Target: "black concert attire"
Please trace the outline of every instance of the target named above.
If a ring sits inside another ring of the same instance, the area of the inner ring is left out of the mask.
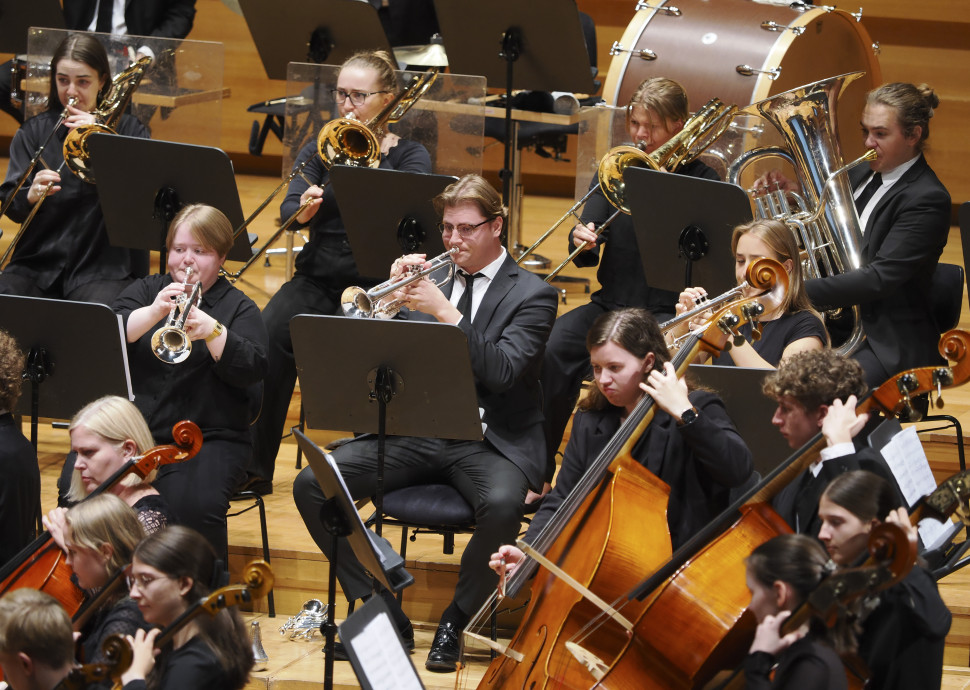
[[[125,594],[109,605],[105,606],[94,612],[81,630],[80,642],[82,647],[83,663],[99,663],[106,660],[100,646],[110,634],[133,635],[138,629],[149,630],[153,627],[145,622],[136,602]],[[107,680],[104,684],[95,687],[111,687],[111,683]]]
[[[949,193],[920,154],[913,163],[883,194],[863,208],[869,214],[864,231],[862,249],[863,267],[840,274],[806,281],[806,290],[816,308],[860,306],[866,342],[853,356],[862,364],[869,386],[874,388],[898,373],[910,368],[936,365],[941,361],[937,348],[940,331],[935,321],[932,303],[932,278],[949,233],[951,200]],[[856,190],[868,183],[871,171],[863,167],[850,171],[850,180]],[[888,171],[882,178],[891,177],[894,171]]]
[[[277,291],[261,313],[269,339],[269,366],[267,380],[273,383],[265,389],[261,414],[254,427],[254,462],[249,472],[270,481],[274,475],[276,459],[291,398],[296,380],[296,369],[289,329],[290,318],[299,314],[335,315],[341,313],[340,300],[342,292],[347,286],[356,285],[367,288],[373,286],[377,281],[360,276],[356,267],[332,187],[327,185],[321,204],[309,224],[310,238],[296,257],[294,276]],[[380,168],[425,173],[431,172],[430,158],[427,150],[419,143],[402,139],[386,154],[381,156]],[[313,160],[303,169],[306,177],[321,186],[329,180],[329,174],[318,155],[314,140],[304,147],[297,158],[296,166],[309,158]],[[310,186],[299,175],[290,184],[280,210],[283,218],[288,218],[299,208],[301,195]]]
[[[250,428],[252,397],[266,373],[266,336],[258,308],[245,294],[220,277],[211,288],[203,292],[200,309],[224,325],[228,332],[224,352],[219,362],[213,360],[204,340],[193,341],[191,355],[184,361],[173,366],[156,358],[151,347],[151,337],[162,321],[152,327],[135,342],[128,344],[128,356],[136,405],[145,418],[157,443],[172,443],[172,425],[185,418],[199,425],[203,435],[202,448],[196,456],[181,463],[164,465],[159,471],[153,484],[182,524],[195,528],[208,538],[221,558],[227,551],[227,539],[225,517],[231,496],[244,475],[244,469],[252,454]],[[123,317],[125,325],[131,312],[152,303],[161,289],[173,282],[171,274],[147,276],[126,289],[114,304],[114,310]]]
[[[96,186],[77,177],[65,166],[61,171],[60,191],[48,196],[18,243],[9,264],[0,277],[0,294],[67,299],[108,304],[147,266],[147,252],[110,246]],[[54,127],[62,111],[59,107],[57,111],[46,111],[27,121],[14,136],[10,151],[10,161],[6,179],[0,189],[0,197],[7,198],[38,148]],[[42,157],[48,168],[56,170],[63,161],[63,143],[69,130],[61,125],[48,144]],[[32,207],[27,200],[31,177],[23,186],[6,214],[14,221],[21,224],[29,214]],[[122,116],[117,134],[148,139],[148,130],[131,116]],[[38,171],[45,167],[38,162]]]
[[[127,34],[139,36],[152,36],[160,38],[185,38],[192,28],[195,14],[195,0],[128,0],[125,7],[124,18]],[[72,30],[101,30],[96,27],[98,4],[98,0],[63,0],[63,9],[66,27]]]
[[[663,320],[664,316],[673,314],[680,293],[649,286],[645,276],[631,216],[621,213],[601,235],[596,247],[579,254],[573,261],[577,267],[589,267],[598,265],[597,278],[601,288],[592,294],[589,303],[575,308],[558,318],[548,341],[543,364],[542,383],[544,398],[543,414],[546,420],[547,462],[545,481],[551,481],[555,470],[555,459],[567,424],[575,406],[583,379],[590,376],[589,356],[585,346],[587,333],[595,319],[606,312],[626,307],[646,308]],[[590,186],[598,189],[586,203],[581,218],[583,224],[593,222],[599,225],[616,211],[599,188],[595,178]],[[678,169],[677,174],[704,179],[719,180],[717,173],[698,159]],[[567,254],[575,249],[570,231]]]
[[[673,548],[679,547],[729,505],[729,489],[743,484],[752,475],[753,463],[751,454],[729,417],[720,398],[711,392],[691,391],[688,397],[699,413],[694,422],[684,425],[657,407],[654,418],[632,450],[633,457],[670,487],[667,517]],[[554,488],[543,500],[529,527],[525,540],[531,543],[551,518],[621,425],[621,409],[613,406],[601,411],[580,411],[575,414],[570,437]]]
[[[10,413],[2,413],[0,417],[0,523],[3,529],[3,537],[0,541],[0,567],[16,555],[34,539],[37,517],[40,513],[40,475],[36,452]]]
[[[859,655],[866,663],[870,672],[869,687],[878,690],[899,690],[915,688],[939,688],[941,684],[945,637],[950,628],[952,616],[938,593],[937,586],[927,571],[916,565],[901,582],[880,593],[875,600],[876,608],[862,621],[862,632],[859,638]]]
[[[853,452],[823,460],[816,475],[811,468],[806,469],[780,491],[772,500],[772,507],[792,528],[796,533],[817,537],[821,526],[821,521],[818,516],[818,505],[820,497],[830,482],[845,471],[866,470],[886,479],[895,490],[899,505],[906,505],[896,480],[884,458],[878,451],[868,446],[863,445]]]
[[[781,652],[777,657],[766,652],[757,652],[747,655],[743,664],[746,690],[842,690],[848,687],[845,668],[838,654],[828,645],[809,634]]]
[[[519,529],[527,490],[541,485],[544,457],[540,393],[538,378],[542,349],[556,315],[557,292],[529,271],[519,268],[505,251],[502,262],[483,269],[497,268],[470,323],[466,316],[457,324],[467,336],[472,368],[476,381],[479,405],[483,409],[484,441],[469,441],[391,436],[386,440],[384,486],[386,491],[427,483],[448,483],[458,490],[475,511],[476,527],[462,556],[458,583],[453,604],[470,617],[493,591],[498,577],[488,566],[488,556],[502,544],[511,541]],[[376,492],[376,437],[368,434],[340,447],[332,454],[354,499],[371,496]],[[331,537],[319,521],[324,496],[309,467],[304,469],[294,482],[294,499],[308,530],[325,555],[330,553]],[[345,541],[341,539],[337,576],[349,601],[370,594],[373,584]],[[443,288],[453,302],[465,284],[458,278]],[[402,311],[402,318],[425,321],[433,319],[424,313]],[[481,289],[477,277],[473,293]]]
[[[136,513],[137,518],[145,531],[146,535],[151,534],[169,525],[177,524],[177,521],[166,500],[159,494],[152,494],[141,497],[132,507]]]
[[[816,315],[809,311],[802,311],[793,313],[787,313],[776,319],[762,323],[762,337],[758,340],[751,340],[753,326],[749,323],[743,324],[739,330],[757,353],[770,364],[777,367],[787,346],[796,340],[813,337],[818,339],[823,346],[828,343],[828,336],[823,323]],[[725,350],[717,357],[711,360],[712,364],[727,366],[736,365],[729,350]]]
[[[201,637],[197,635],[177,649],[163,653],[156,658],[156,664],[162,664],[160,690],[234,690],[228,680],[228,675],[219,662],[218,658]],[[145,690],[147,686],[145,680],[134,680],[124,684],[123,690]]]

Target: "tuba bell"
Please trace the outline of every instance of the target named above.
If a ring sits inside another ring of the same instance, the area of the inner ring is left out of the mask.
[[[793,195],[782,190],[748,191],[754,196],[756,217],[782,220],[793,230],[802,250],[802,264],[806,277],[817,278],[857,269],[862,266],[862,232],[846,170],[875,156],[871,150],[845,166],[839,142],[836,104],[847,85],[865,73],[855,72],[829,78],[779,94],[745,108],[742,112],[758,114],[770,123],[781,133],[788,147],[761,147],[752,149],[739,156],[729,167],[726,181],[737,184],[743,171],[752,161],[765,156],[776,156],[788,161],[795,169],[803,194]],[[859,309],[857,305],[853,309],[854,321],[851,335],[836,349],[847,356],[857,350],[864,340]],[[789,202],[789,196],[795,201],[794,210]]]

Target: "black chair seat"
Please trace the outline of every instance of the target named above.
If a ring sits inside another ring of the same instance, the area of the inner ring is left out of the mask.
[[[474,524],[474,513],[471,507],[456,489],[449,485],[431,484],[408,487],[386,493],[383,497],[383,507],[385,515],[392,519],[413,525],[444,526],[460,529],[469,528]]]

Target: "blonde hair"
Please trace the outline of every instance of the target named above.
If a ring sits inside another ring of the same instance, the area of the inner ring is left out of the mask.
[[[74,643],[70,619],[61,604],[48,594],[29,588],[22,588],[9,592],[0,599],[0,652],[11,654],[23,653],[52,669],[59,669],[74,662]]]
[[[233,246],[233,228],[231,223],[221,211],[211,206],[203,204],[192,204],[182,208],[173,219],[169,226],[166,238],[166,249],[170,251],[178,228],[182,223],[187,226],[194,239],[206,248],[215,252],[221,257],[225,257]]]
[[[138,408],[126,399],[116,396],[105,396],[90,403],[76,413],[69,426],[70,432],[81,426],[119,448],[128,440],[134,441],[136,453],[141,454],[152,448],[155,444],[147,424]],[[68,499],[75,502],[81,500],[87,495],[80,478],[80,472],[76,469],[72,474],[70,490],[66,493]],[[144,482],[150,483],[156,474],[152,472],[144,480],[132,473],[120,481],[123,486],[136,486]]]
[[[879,104],[892,108],[905,136],[911,136],[917,126],[921,127],[921,134],[916,146],[917,150],[922,150],[924,143],[929,135],[929,122],[940,102],[939,98],[931,87],[925,83],[918,86],[910,83],[895,82],[885,84],[869,92],[867,96],[867,105]]]
[[[69,526],[68,538],[78,546],[97,551],[105,544],[112,546],[112,554],[105,565],[108,574],[112,573],[131,562],[132,555],[137,544],[146,536],[144,530],[133,509],[115,495],[105,493],[87,499],[73,507],[67,512],[67,522]]]
[[[377,73],[380,86],[385,90],[392,93],[396,93],[398,86],[397,77],[395,73],[397,66],[390,54],[383,50],[372,51],[366,50],[356,52],[346,59],[341,66],[341,70],[347,67],[353,67],[371,69]]]
[[[663,77],[654,77],[645,80],[639,85],[631,98],[627,111],[627,118],[628,124],[633,108],[638,106],[655,113],[667,124],[678,122],[685,123],[689,118],[688,97],[683,87],[676,81]]]

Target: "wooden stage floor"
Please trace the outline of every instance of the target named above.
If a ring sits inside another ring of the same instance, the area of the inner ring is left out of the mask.
[[[292,501],[291,487],[295,474],[295,444],[288,437],[281,447],[272,494],[265,497],[270,548],[276,577],[275,600],[277,615],[274,620],[267,616],[265,600],[257,605],[254,614],[261,622],[264,643],[271,658],[269,671],[254,674],[250,687],[276,689],[321,686],[323,673],[322,639],[311,643],[283,641],[275,630],[309,598],[326,599],[327,564],[305,530]],[[436,620],[449,600],[456,579],[459,557],[465,541],[459,534],[454,555],[443,555],[440,535],[420,535],[408,546],[407,566],[416,577],[416,585],[405,592],[405,609],[418,626],[417,649],[412,658],[428,688],[454,687],[454,674],[425,673],[423,665]],[[970,575],[961,571],[948,578],[940,587],[955,616],[947,650],[945,688],[970,688]],[[39,458],[42,471],[43,504],[47,509],[55,504],[55,481],[69,444],[67,432],[43,424]],[[229,519],[230,566],[237,573],[245,561],[260,554],[260,530],[255,510]],[[543,231],[571,204],[569,199],[526,196],[523,214],[523,242],[529,243]],[[285,280],[282,257],[274,256],[268,269],[260,262],[238,284],[261,308]],[[923,441],[939,478],[948,475],[957,467],[953,431],[937,433]],[[252,210],[279,182],[272,177],[237,176],[244,211]],[[970,387],[948,392],[946,410],[970,427]],[[943,261],[963,265],[958,228],[953,228]],[[358,687],[347,662],[337,662],[337,687]],[[557,265],[565,256],[565,242],[558,238],[541,250]],[[581,287],[572,286],[560,314],[588,300]],[[264,237],[273,229],[272,211],[255,223],[253,231]],[[343,431],[312,431],[311,436],[321,445],[347,433]],[[6,218],[0,222],[4,234],[0,246],[2,252],[17,228]],[[567,274],[588,277],[596,290],[595,271],[569,268]],[[289,423],[295,425],[299,414],[298,394],[291,405]],[[970,314],[965,297],[961,327],[970,329]],[[389,528],[388,536],[394,544],[398,528]],[[337,619],[345,613],[340,604]]]

